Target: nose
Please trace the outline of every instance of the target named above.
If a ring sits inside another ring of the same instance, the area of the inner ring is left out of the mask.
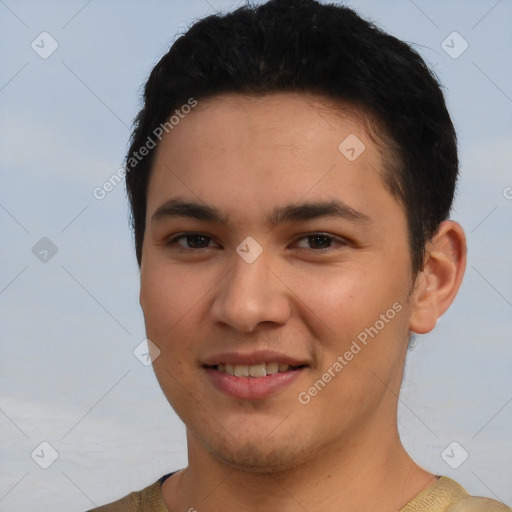
[[[260,323],[271,322],[275,324],[284,325],[291,316],[290,295],[276,268],[271,268],[269,260],[263,254],[253,262],[249,263],[235,253],[233,260],[233,267],[225,276],[220,284],[210,312],[212,319],[215,323],[221,323],[243,332],[252,332]]]

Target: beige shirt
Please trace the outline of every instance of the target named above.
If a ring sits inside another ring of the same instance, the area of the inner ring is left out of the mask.
[[[435,483],[420,493],[397,512],[512,512],[511,508],[495,500],[483,497],[471,497],[458,483],[447,477],[441,476]],[[161,493],[161,482],[160,480],[138,492],[133,492],[127,496],[113,503],[95,509],[88,512],[170,512],[166,506]]]

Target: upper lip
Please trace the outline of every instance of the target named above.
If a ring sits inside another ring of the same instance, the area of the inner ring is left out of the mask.
[[[253,365],[274,362],[281,364],[287,364],[291,366],[303,366],[308,364],[307,362],[275,351],[267,350],[258,350],[260,351],[244,352],[227,352],[215,355],[208,358],[203,362],[204,366],[215,366],[220,364],[243,365]]]

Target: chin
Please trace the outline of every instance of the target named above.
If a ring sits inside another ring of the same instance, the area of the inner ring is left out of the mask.
[[[235,470],[253,473],[267,474],[288,471],[307,463],[310,458],[314,456],[315,449],[305,450],[298,434],[294,436],[283,432],[282,437],[269,437],[265,435],[257,434],[251,437],[249,433],[243,433],[235,438],[228,435],[216,437],[214,433],[209,433],[206,437],[197,432],[193,432],[195,437],[206,451],[219,462]]]
[[[266,450],[252,442],[248,442],[237,450],[230,449],[229,451],[221,450],[211,452],[214,457],[220,462],[235,470],[262,474],[277,473],[290,470],[299,466],[306,462],[304,454],[294,453],[290,451],[289,447],[281,447],[279,451],[273,450]]]

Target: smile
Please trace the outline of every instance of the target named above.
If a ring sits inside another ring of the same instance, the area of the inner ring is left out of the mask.
[[[266,363],[248,365],[238,364],[219,364],[213,367],[213,368],[219,372],[227,374],[231,376],[240,377],[245,377],[260,378],[269,375],[273,375],[281,372],[285,372],[299,368],[300,367],[294,367],[285,363],[270,362]]]
[[[306,365],[294,366],[284,363],[269,362],[257,364],[245,365],[221,363],[210,366],[202,366],[212,386],[225,395],[240,400],[263,400],[281,392],[295,381],[306,369]]]

